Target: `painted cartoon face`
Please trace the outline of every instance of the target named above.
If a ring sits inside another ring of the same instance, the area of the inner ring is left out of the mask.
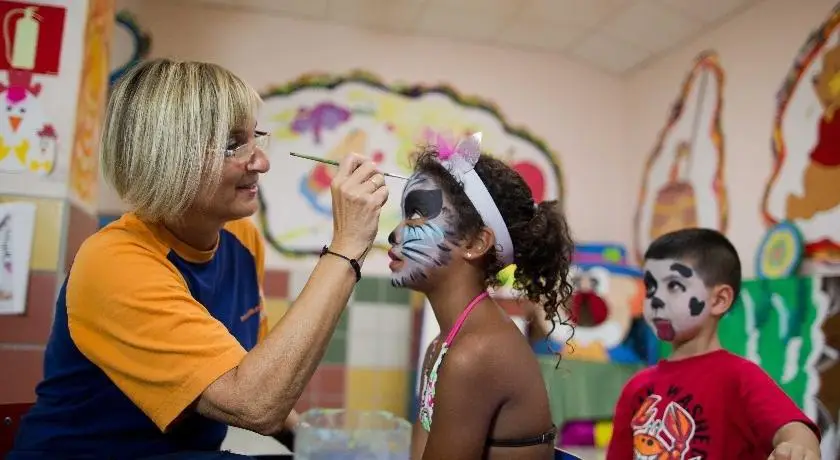
[[[401,206],[404,221],[388,237],[393,248],[388,252],[391,259],[390,268],[392,272],[392,285],[399,287],[415,288],[429,277],[431,271],[436,268],[447,265],[451,259],[451,250],[457,242],[455,231],[455,212],[442,190],[430,176],[420,173],[410,177],[403,192]]]
[[[646,260],[645,265],[644,282],[646,290],[646,298],[644,308],[645,319],[655,331],[659,339],[670,342],[697,329],[709,315],[708,300],[708,289],[703,281],[691,266],[678,260],[670,259]]]

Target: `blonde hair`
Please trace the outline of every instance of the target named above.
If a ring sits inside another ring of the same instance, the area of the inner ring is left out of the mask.
[[[100,165],[104,177],[141,218],[152,221],[177,219],[196,202],[208,199],[220,180],[228,138],[235,129],[248,129],[246,124],[253,121],[260,99],[256,91],[235,75],[218,65],[198,62],[179,62],[167,59],[157,59],[140,63],[125,74],[115,85],[109,99],[100,148]]]

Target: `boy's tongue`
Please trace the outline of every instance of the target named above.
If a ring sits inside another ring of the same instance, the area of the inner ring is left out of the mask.
[[[675,331],[670,321],[663,319],[655,319],[653,320],[657,335],[661,340],[668,341],[672,341],[675,337]]]

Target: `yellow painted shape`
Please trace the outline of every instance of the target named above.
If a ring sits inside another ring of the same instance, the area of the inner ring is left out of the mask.
[[[14,152],[16,157],[17,157],[21,164],[26,165],[27,163],[28,152],[30,147],[28,140],[25,140],[18,145],[13,147]]]
[[[275,298],[267,298],[264,300],[265,304],[265,311],[267,316],[268,326],[269,330],[273,328],[285,314],[288,310],[289,305],[289,301],[285,299]]]
[[[30,270],[56,271],[58,267],[62,233],[61,229],[65,210],[64,201],[56,199],[35,198],[15,196],[0,196],[0,203],[19,202],[28,202],[36,204],[35,226],[30,264]]]
[[[599,448],[605,448],[609,443],[612,435],[613,429],[613,421],[600,421],[595,424],[594,434],[595,446]]]
[[[400,417],[405,417],[408,403],[408,372],[404,370],[386,370],[363,368],[348,368],[346,386],[346,408],[357,410],[384,410]]]

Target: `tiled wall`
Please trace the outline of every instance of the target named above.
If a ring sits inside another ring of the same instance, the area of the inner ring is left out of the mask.
[[[413,351],[412,347],[415,315],[411,306],[409,291],[393,289],[388,278],[363,278],[355,290],[347,308],[341,318],[321,364],[296,407],[299,412],[314,407],[341,407],[353,409],[365,409],[386,410],[402,417],[409,417],[410,388],[413,378]],[[266,282],[267,308],[270,323],[274,324],[286,310],[294,297],[300,292],[308,277],[309,272],[292,272],[290,276],[288,298],[285,302],[268,295],[269,286],[268,273]]]
[[[25,314],[0,317],[0,362],[4,371],[12,368],[15,372],[0,372],[0,404],[16,402],[32,402],[35,398],[34,388],[42,377],[43,353],[51,328],[57,290],[66,273],[65,266],[71,261],[82,240],[96,229],[96,219],[64,200],[58,199],[42,199],[14,196],[0,196],[0,202],[24,201],[35,203],[37,207]],[[68,219],[68,242],[62,246],[64,218]]]

